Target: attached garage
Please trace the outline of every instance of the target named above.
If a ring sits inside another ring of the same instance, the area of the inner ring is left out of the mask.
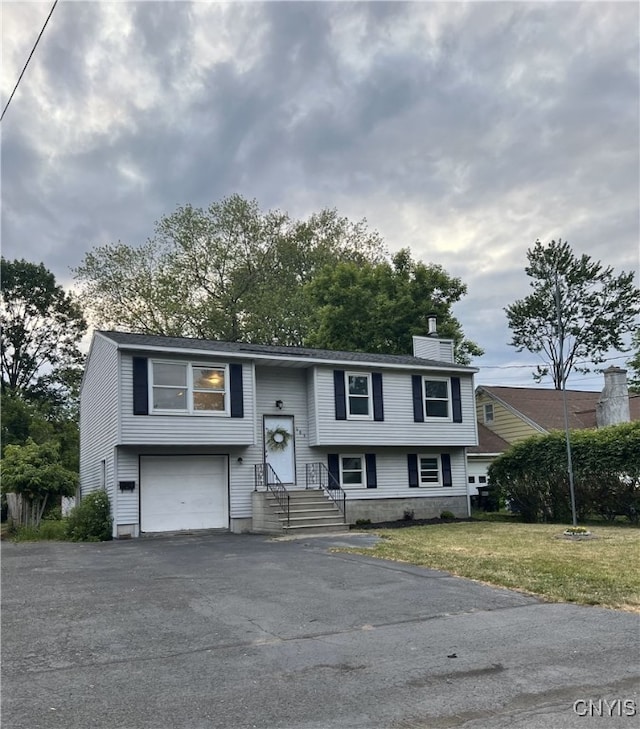
[[[222,528],[229,528],[228,468],[226,456],[156,456],[140,456],[140,516],[142,532],[154,532]]]

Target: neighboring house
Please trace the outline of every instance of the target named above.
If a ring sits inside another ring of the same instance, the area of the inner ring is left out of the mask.
[[[487,468],[493,460],[510,446],[533,435],[547,434],[553,430],[565,430],[563,396],[561,390],[517,387],[479,386],[476,391],[476,411],[478,422],[479,444],[468,450],[468,468],[472,494],[475,487],[486,482]],[[601,392],[566,390],[566,396],[569,427],[573,429],[595,428],[629,421],[640,420],[640,396],[629,396],[625,369],[611,367],[604,371],[604,387]]]
[[[306,496],[313,500],[296,517],[287,512],[290,526],[314,524],[313,509],[321,510],[318,497],[338,504],[345,499],[347,521],[398,519],[411,510],[416,518],[436,516],[445,509],[461,516],[468,515],[466,448],[477,444],[473,378],[475,369],[453,363],[453,342],[433,336],[414,337],[414,355],[400,356],[341,352],[101,331],[94,334],[85,369],[80,400],[80,496],[103,487],[112,504],[114,537],[137,536],[143,533],[219,527],[236,532],[277,530],[284,524],[282,510]]]
[[[488,485],[487,471],[489,466],[495,458],[508,449],[510,444],[483,424],[478,422],[478,445],[467,449],[467,462],[469,490],[471,497],[482,493],[483,487]]]

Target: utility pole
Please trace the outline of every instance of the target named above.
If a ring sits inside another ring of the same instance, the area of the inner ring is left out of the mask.
[[[562,324],[560,291],[557,266],[555,272],[555,298],[558,330],[559,348],[559,369],[564,415],[565,432],[567,455],[567,465],[571,503],[572,519],[573,527],[577,526],[577,519],[575,501],[575,495],[570,437],[570,433],[567,400],[566,394],[563,352],[564,344],[564,332]]]

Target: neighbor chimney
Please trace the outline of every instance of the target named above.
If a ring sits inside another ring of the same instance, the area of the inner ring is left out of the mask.
[[[629,395],[626,375],[627,371],[618,367],[612,366],[603,371],[605,383],[599,401],[596,406],[596,420],[598,428],[630,421]]]

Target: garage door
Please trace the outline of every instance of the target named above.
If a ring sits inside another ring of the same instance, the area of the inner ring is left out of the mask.
[[[223,456],[141,456],[141,531],[154,532],[228,527],[227,459]]]

